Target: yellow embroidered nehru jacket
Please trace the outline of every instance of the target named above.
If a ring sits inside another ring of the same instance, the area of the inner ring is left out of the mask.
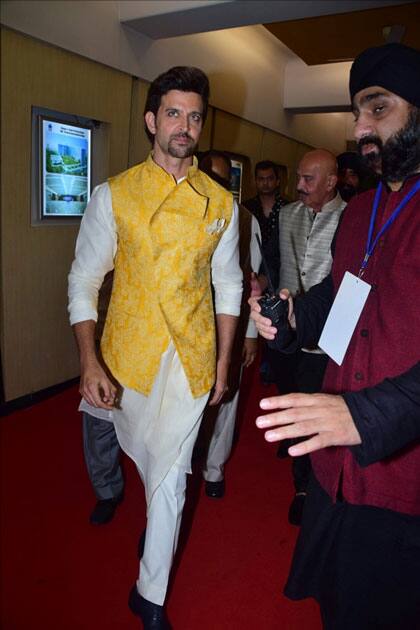
[[[104,360],[114,376],[120,383],[145,395],[150,393],[159,368],[160,358],[172,339],[179,355],[194,397],[199,397],[209,391],[214,384],[216,351],[214,311],[211,290],[211,257],[232,216],[233,205],[232,196],[194,165],[189,169],[187,178],[178,185],[173,177],[155,163],[150,154],[147,160],[109,180],[118,237],[113,289],[101,346]]]

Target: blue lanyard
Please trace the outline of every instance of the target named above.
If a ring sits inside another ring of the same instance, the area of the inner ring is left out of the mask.
[[[362,263],[359,273],[359,277],[362,277],[370,257],[373,253],[380,238],[392,224],[405,206],[420,188],[420,180],[418,180],[408,193],[405,196],[389,218],[380,230],[372,243],[373,232],[378,208],[382,192],[383,186],[382,182],[380,182],[377,188],[374,200],[370,222],[365,256]]]

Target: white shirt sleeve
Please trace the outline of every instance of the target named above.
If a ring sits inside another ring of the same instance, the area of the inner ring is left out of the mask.
[[[97,321],[97,309],[98,293],[105,275],[114,268],[114,259],[117,247],[117,238],[116,227],[112,209],[112,199],[109,184],[105,183],[94,189],[82,220],[76,244],[75,256],[68,279],[69,283],[68,293],[69,299],[68,311],[69,311],[71,326],[81,321],[92,320]]]
[[[256,237],[256,233],[261,241],[261,233],[259,224],[255,216],[252,216],[251,229],[252,230],[250,242],[250,255],[251,267],[252,271],[258,274],[262,259],[261,252]]]
[[[231,221],[222,236],[213,254],[211,263],[212,281],[215,293],[215,308],[216,314],[226,314],[236,316],[240,314],[242,291],[242,272],[239,263],[239,251],[238,247],[239,235],[239,209],[236,201],[234,201]]]
[[[257,233],[261,242],[261,235],[260,228],[258,222],[253,215],[251,225],[250,253],[251,269],[257,274],[260,267],[262,258],[260,249],[256,237]],[[249,338],[257,338],[258,332],[254,320],[249,316],[248,324],[245,336]]]

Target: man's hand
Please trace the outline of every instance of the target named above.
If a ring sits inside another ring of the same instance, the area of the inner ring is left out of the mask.
[[[106,409],[111,409],[114,405],[116,393],[116,388],[109,378],[98,360],[95,345],[95,321],[91,320],[86,320],[74,324],[73,328],[79,350],[81,371],[81,376],[79,392],[87,402],[95,407]]]
[[[218,404],[221,400],[223,396],[228,390],[228,382],[229,364],[224,361],[219,360],[217,363],[216,374],[216,381],[213,389],[213,393],[208,403],[209,406],[214,406]]]
[[[216,381],[213,389],[213,393],[208,404],[212,406],[217,405],[220,401],[225,393],[228,389],[228,379],[231,353],[237,325],[238,317],[228,314],[216,313],[217,335],[218,339],[216,373]]]
[[[259,428],[264,429],[271,427],[277,427],[265,432],[265,439],[270,442],[280,441],[286,439],[307,437],[309,438],[287,449],[291,456],[299,456],[330,446],[350,446],[360,444],[361,439],[348,408],[343,398],[339,395],[319,394],[303,394],[297,393],[263,399],[260,402],[260,407],[265,410],[279,410],[274,413],[258,417],[256,423]]]
[[[266,339],[271,340],[275,338],[278,329],[272,326],[271,320],[265,317],[261,316],[260,312],[261,310],[259,303],[258,304],[259,297],[251,297],[248,301],[251,308],[250,316],[255,322],[257,328],[260,335]],[[293,300],[290,295],[290,292],[286,289],[282,289],[279,294],[282,299],[289,299],[289,323],[292,328],[296,328],[293,307]]]
[[[117,389],[108,377],[98,361],[91,361],[88,366],[82,369],[79,392],[87,402],[93,406],[109,410],[113,408],[115,400]]]
[[[242,354],[242,362],[245,368],[246,367],[250,366],[254,361],[257,354],[258,346],[258,342],[257,338],[245,337]]]

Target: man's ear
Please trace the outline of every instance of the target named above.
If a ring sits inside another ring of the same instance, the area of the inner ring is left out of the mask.
[[[338,179],[337,175],[329,175],[328,178],[328,188],[329,190],[333,190],[336,187]]]
[[[156,118],[154,113],[150,111],[149,111],[145,113],[144,118],[146,125],[148,129],[151,134],[155,135],[156,131]]]

